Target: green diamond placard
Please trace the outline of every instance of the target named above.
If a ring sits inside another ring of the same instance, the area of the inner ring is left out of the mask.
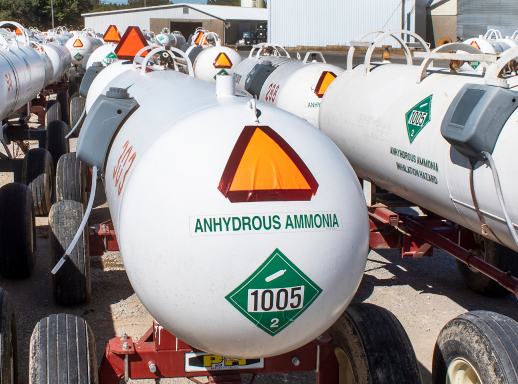
[[[102,60],[107,66],[109,65],[118,59],[117,55],[113,52],[111,52]]]
[[[79,52],[73,57],[78,61],[79,61],[83,58],[83,54],[82,56]]]
[[[433,95],[430,95],[417,104],[406,113],[405,118],[408,136],[411,144],[420,131],[430,122],[431,118],[431,104]]]
[[[259,268],[238,287],[225,297],[236,309],[265,332],[273,336],[280,332],[288,326],[309,307],[323,290],[307,276],[284,255],[280,250],[276,249]]]
[[[475,71],[478,68],[481,63],[478,61],[470,61],[469,64]]]
[[[214,77],[215,81],[216,80],[216,76],[219,75],[229,75],[227,71],[225,69],[221,69]]]

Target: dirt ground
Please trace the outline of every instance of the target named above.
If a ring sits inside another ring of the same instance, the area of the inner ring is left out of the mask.
[[[431,369],[434,344],[441,329],[449,320],[465,312],[475,310],[490,310],[506,315],[518,321],[518,300],[511,295],[503,299],[493,299],[480,296],[467,289],[462,282],[454,258],[443,252],[435,252],[433,258],[403,259],[398,251],[371,251],[362,282],[353,302],[365,302],[379,305],[393,312],[403,325],[411,340],[418,359],[424,384],[431,384]],[[48,218],[37,218],[37,251],[35,272],[29,279],[18,281],[8,280],[0,277],[0,285],[10,293],[16,311],[19,354],[20,384],[28,384],[28,364],[30,336],[37,322],[43,317],[57,313],[68,313],[81,316],[88,321],[96,337],[98,364],[102,356],[108,340],[125,332],[137,339],[144,334],[152,324],[152,319],[135,294],[128,279],[119,252],[107,252],[101,257],[91,257],[92,277],[92,297],[89,303],[73,307],[64,307],[54,304],[50,290],[50,264],[48,254]],[[256,384],[278,383],[305,384],[315,383],[315,374],[311,372],[302,374],[257,376]],[[109,211],[101,184],[97,193],[93,211],[90,220],[90,225],[110,219]],[[193,382],[186,379],[168,379],[159,382],[164,384],[177,383],[185,384]],[[0,173],[0,186],[12,181],[12,175]],[[71,151],[75,150],[76,139],[70,142]],[[243,383],[250,382],[250,376],[244,376]],[[138,383],[155,383],[152,379]]]

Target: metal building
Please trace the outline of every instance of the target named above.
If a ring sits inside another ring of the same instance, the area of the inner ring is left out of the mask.
[[[427,7],[427,39],[433,46],[437,46],[442,39],[448,39],[454,42],[458,40],[464,40],[484,34],[491,28],[500,30],[503,36],[512,35],[515,30],[518,30],[518,0],[500,0],[496,1],[480,0],[430,0]]]
[[[414,31],[424,38],[426,31],[426,6],[429,0],[268,0],[268,41],[290,47],[299,47],[303,48],[312,47],[318,48],[327,47],[331,48],[349,45],[350,41],[355,40],[360,34],[373,29],[401,29],[401,27]],[[397,45],[392,39],[383,43]]]
[[[233,44],[242,38],[244,32],[256,31],[256,23],[266,22],[268,15],[267,9],[263,8],[208,5],[204,5],[180,3],[168,5],[84,14],[86,28],[91,28],[100,33],[104,33],[109,26],[114,23],[122,34],[128,26],[137,26],[143,29],[151,30],[157,34],[161,32],[162,28],[166,27],[173,31],[180,31],[186,38],[195,31],[196,27],[202,27],[218,34],[226,44]]]

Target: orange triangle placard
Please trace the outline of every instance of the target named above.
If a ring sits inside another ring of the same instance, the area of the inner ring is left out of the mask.
[[[480,48],[477,42],[476,41],[472,41],[470,45],[475,47],[480,50]]]
[[[327,89],[331,83],[335,80],[337,76],[332,72],[326,71],[324,71],[321,75],[319,80],[315,89],[315,93],[317,97],[322,98]]]
[[[110,25],[105,33],[102,39],[106,42],[116,43],[120,42],[121,38],[120,34],[118,30],[115,25]]]
[[[114,51],[117,56],[120,60],[133,60],[138,51],[143,48],[149,45],[145,39],[139,27],[129,26]],[[147,53],[143,52],[140,56],[145,57]]]
[[[22,35],[22,32],[19,27],[16,27],[15,34],[18,35]]]
[[[78,48],[83,47],[83,44],[80,39],[76,39],[74,43],[73,42],[73,47]]]
[[[217,57],[213,63],[214,67],[220,69],[218,68],[231,69],[232,67],[232,63],[231,61],[225,53],[221,52]]]
[[[194,44],[199,45],[204,35],[204,33],[200,31],[197,36],[195,40]]]
[[[318,189],[318,184],[309,169],[295,151],[284,139],[268,126],[247,126],[243,130],[236,143],[225,168],[218,187],[221,193],[233,203],[241,202],[276,201],[309,201]]]

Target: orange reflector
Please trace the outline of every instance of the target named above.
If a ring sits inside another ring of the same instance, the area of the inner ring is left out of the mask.
[[[286,141],[268,126],[247,126],[243,130],[235,145],[227,163],[218,187],[222,194],[232,202],[275,201],[309,201],[318,189],[318,184],[310,171],[302,160]]]
[[[115,25],[110,25],[104,35],[103,38],[105,42],[117,43],[120,42],[121,38],[120,34],[118,30]]]
[[[314,91],[317,96],[317,97],[322,98],[327,89],[337,76],[332,72],[326,71],[324,71],[321,75],[321,76]]]
[[[217,57],[214,62],[213,64],[215,68],[223,68],[228,69],[232,68],[232,63],[231,61],[225,53],[221,52]]]
[[[15,34],[18,35],[22,35],[22,31],[17,27],[15,31]]]
[[[198,31],[198,35],[195,40],[195,44],[198,45],[199,45],[204,35],[204,33],[200,31],[199,33]]]
[[[476,41],[472,41],[470,45],[475,47],[480,50],[480,48],[477,42]]]
[[[120,60],[133,60],[138,51],[143,48],[149,45],[145,39],[139,27],[131,26],[126,29],[126,31],[114,51],[117,56]],[[143,52],[140,56],[145,57],[147,52]]]
[[[75,39],[77,40],[73,43],[73,47],[80,48],[78,47],[83,47],[83,44],[80,39]]]

